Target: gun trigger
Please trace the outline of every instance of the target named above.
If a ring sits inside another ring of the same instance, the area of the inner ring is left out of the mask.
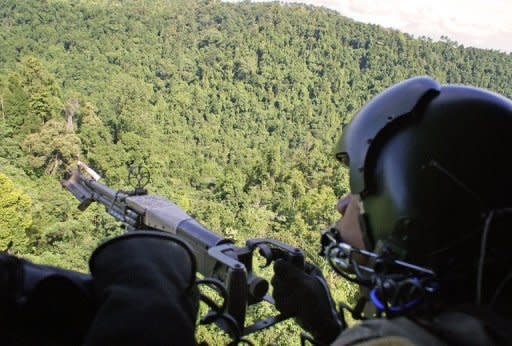
[[[272,249],[267,245],[263,244],[259,244],[261,245],[258,245],[259,250],[259,254],[266,259],[266,263],[263,265],[258,266],[261,268],[263,268],[268,267],[272,262],[274,258]]]

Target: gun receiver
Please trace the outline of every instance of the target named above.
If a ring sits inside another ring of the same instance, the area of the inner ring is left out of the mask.
[[[79,162],[78,168],[71,171],[69,177],[60,183],[80,201],[78,208],[83,211],[93,202],[97,202],[105,206],[107,212],[123,223],[128,231],[139,230],[157,230],[171,233],[184,240],[191,246],[196,258],[198,271],[205,279],[196,281],[216,290],[225,300],[220,307],[202,293],[201,298],[211,309],[201,323],[215,323],[235,340],[239,340],[244,336],[273,325],[287,318],[288,316],[279,315],[260,320],[249,326],[245,326],[246,306],[265,301],[274,304],[273,298],[268,295],[268,282],[253,272],[252,255],[256,249],[267,261],[266,266],[276,259],[281,258],[291,261],[297,266],[304,267],[304,256],[301,250],[271,239],[249,239],[244,247],[236,247],[232,241],[209,230],[172,202],[161,196],[147,194],[145,189],[137,188],[132,192],[116,191],[98,182],[99,176],[89,173],[94,170]],[[81,168],[88,172],[90,176],[81,175]]]

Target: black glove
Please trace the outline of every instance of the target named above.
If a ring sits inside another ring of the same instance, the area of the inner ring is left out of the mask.
[[[335,305],[331,296],[327,285],[320,270],[312,264],[306,263],[303,270],[284,260],[280,259],[275,262],[274,267],[275,274],[271,282],[273,286],[273,296],[275,300],[276,308],[285,315],[294,316],[298,324],[305,330],[311,334],[316,341],[322,344],[329,344],[340,334],[344,326],[336,311]]]
[[[94,279],[94,287],[100,306],[86,338],[85,345],[195,345],[194,332],[199,300],[199,296],[195,281],[195,258],[187,245],[183,242],[167,233],[152,231],[139,231],[128,233],[107,241],[95,250],[89,262],[91,272]]]
[[[87,275],[49,266],[37,265],[25,260],[0,252],[0,339],[4,345],[61,345],[80,344],[88,328],[94,312],[93,299],[91,293],[91,278]]]

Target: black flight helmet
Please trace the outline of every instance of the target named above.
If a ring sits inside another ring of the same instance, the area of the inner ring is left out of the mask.
[[[482,248],[483,233],[491,213],[504,214],[512,204],[512,100],[484,89],[458,85],[442,85],[428,77],[415,77],[392,86],[372,99],[352,120],[344,129],[335,150],[336,158],[349,168],[351,193],[360,197],[360,223],[366,248],[377,253],[387,252],[400,259],[431,268],[442,275],[448,275],[455,281],[464,277],[475,279],[473,274],[477,272]],[[510,250],[499,247],[512,239],[512,227],[506,231],[490,230],[487,255],[497,257],[486,262],[510,271]],[[497,218],[493,223],[497,225],[501,222]],[[507,265],[501,257],[508,257]],[[498,269],[500,278],[504,273]],[[466,275],[461,272],[474,273]]]

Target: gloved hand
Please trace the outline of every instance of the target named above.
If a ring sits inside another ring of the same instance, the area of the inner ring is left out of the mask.
[[[34,264],[28,261],[0,252],[0,338],[2,344],[9,345],[61,345],[80,344],[94,313],[94,305],[90,290],[91,278],[87,275],[54,267]]]
[[[336,311],[335,305],[321,271],[314,265],[306,263],[303,270],[284,260],[280,259],[275,262],[274,267],[274,276],[271,281],[273,288],[273,296],[278,310],[285,315],[294,316],[297,322],[303,329],[311,334],[316,341],[322,344],[330,344],[341,332],[345,326],[343,324]]]
[[[195,345],[194,333],[199,301],[199,296],[195,281],[195,258],[187,245],[180,240],[164,232],[150,231],[138,231],[128,233],[105,242],[94,251],[89,263],[94,282],[94,290],[99,301],[99,308],[86,338],[85,345]]]

